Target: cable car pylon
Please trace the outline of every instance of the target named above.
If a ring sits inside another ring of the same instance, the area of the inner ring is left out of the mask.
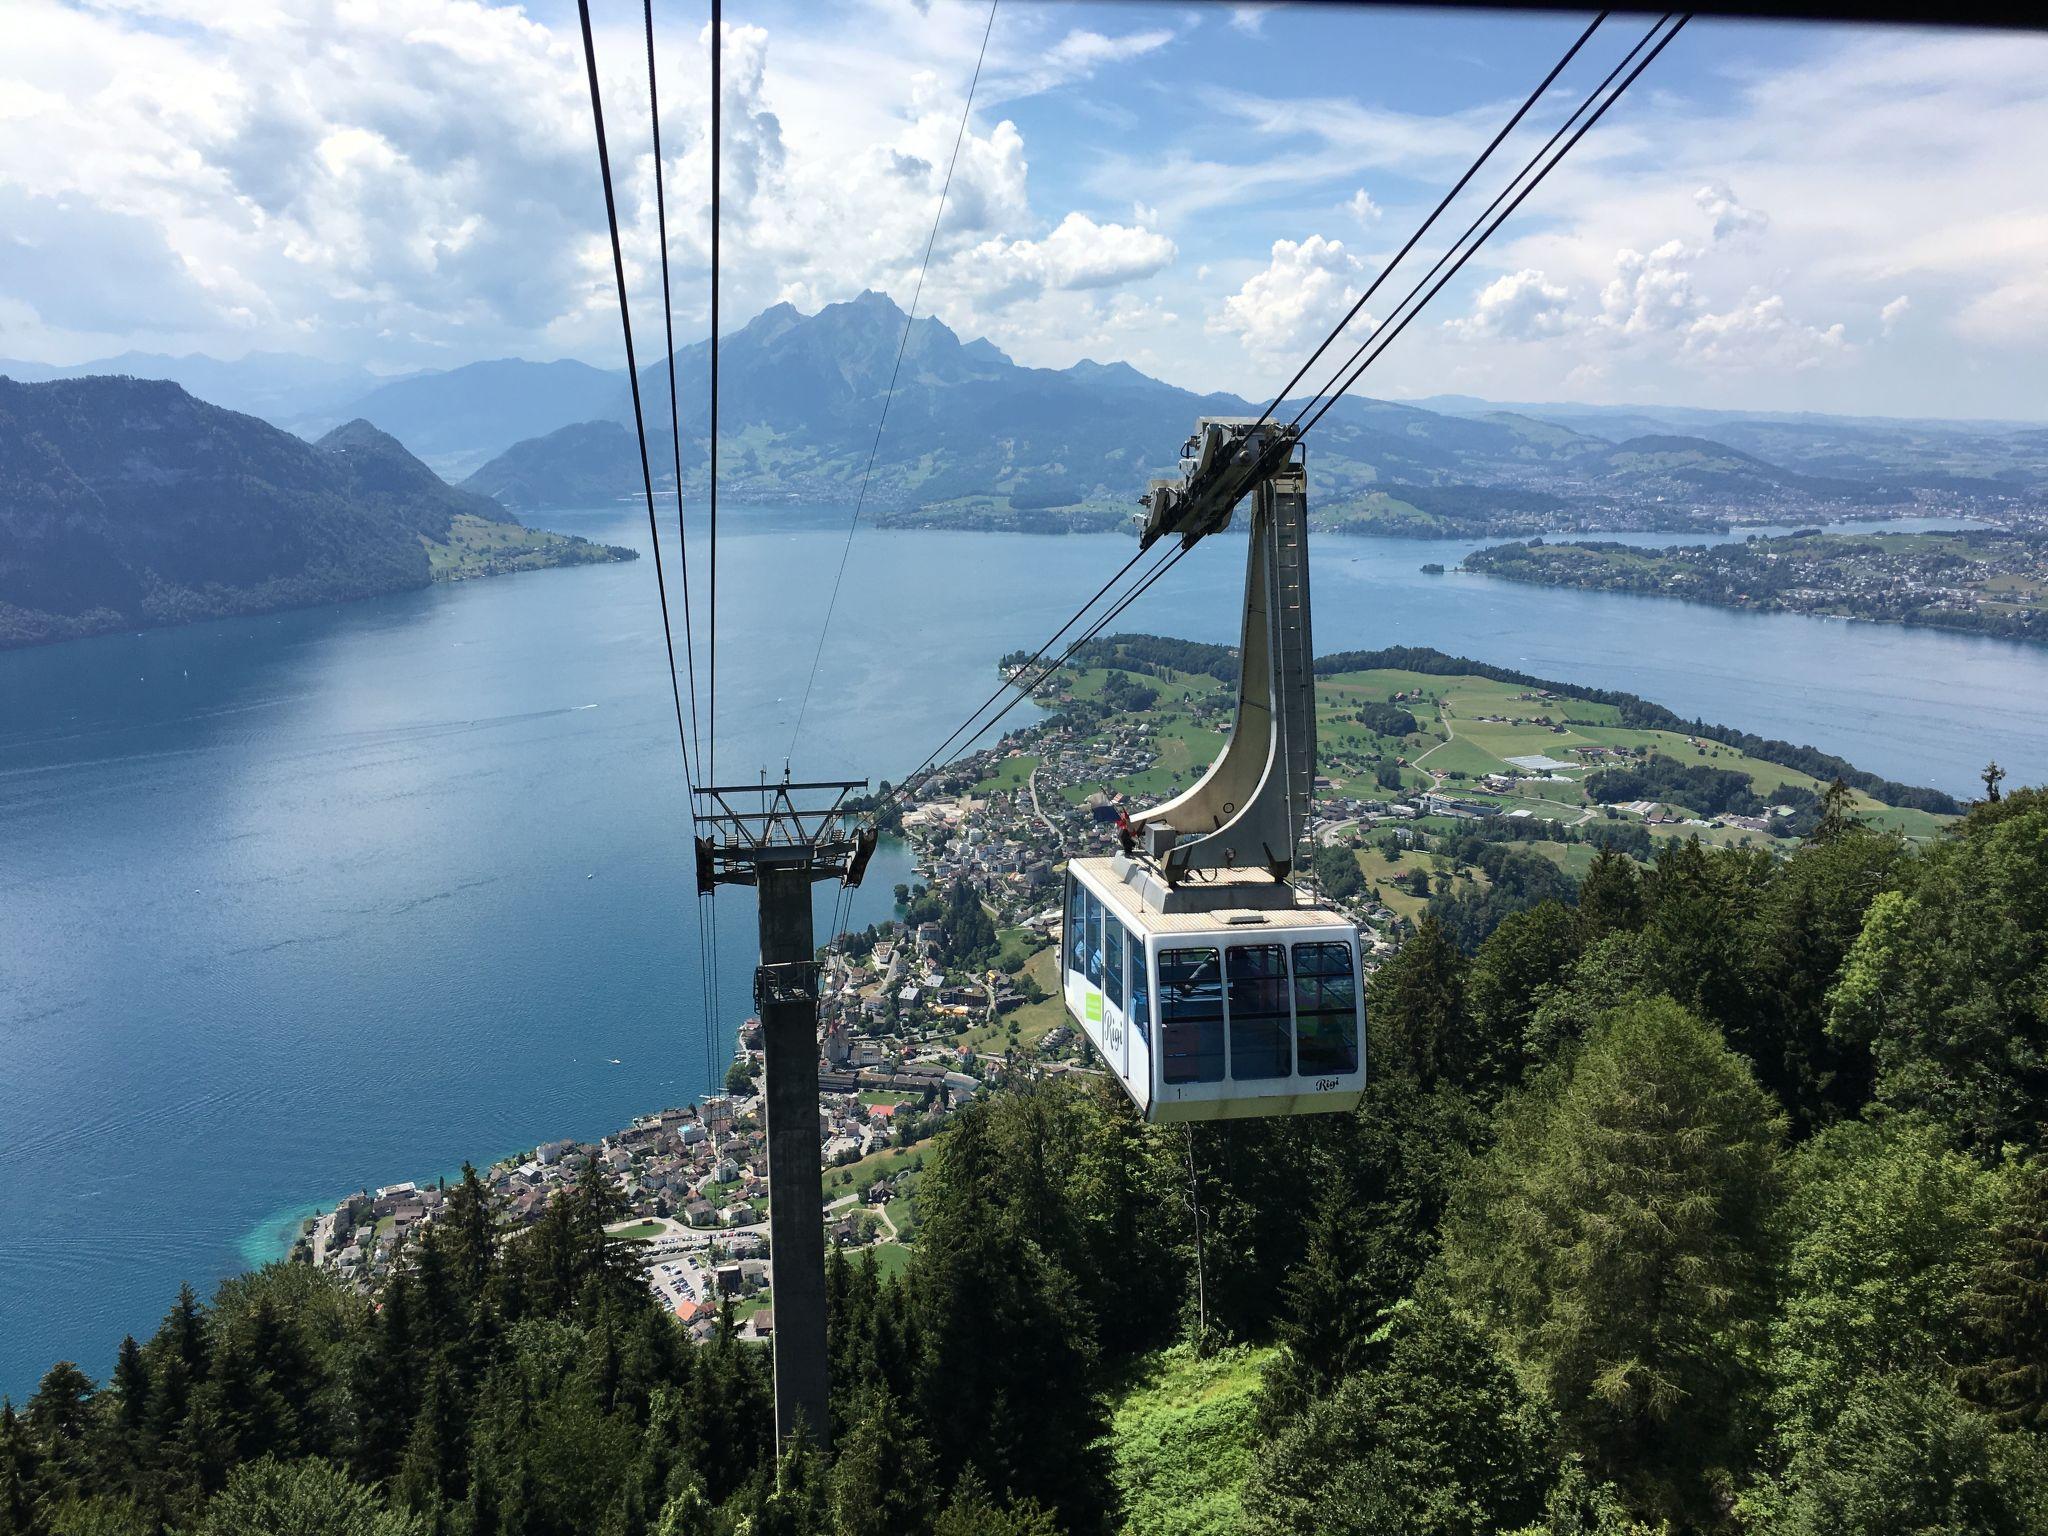
[[[1153,481],[1140,545],[1177,535],[1185,548],[1226,527],[1242,499],[1252,502],[1235,722],[1221,754],[1193,788],[1132,816],[1121,854],[1069,861],[1062,940],[1063,987],[1067,1009],[1148,1120],[1186,1121],[1346,1110],[1356,1106],[1365,1085],[1358,926],[1338,909],[1309,900],[1290,883],[1306,841],[1314,785],[1315,731],[1305,473],[1296,430],[1257,418],[1202,418],[1182,450],[1182,479]]]
[[[753,990],[764,1046],[763,1092],[770,1185],[770,1275],[775,1321],[772,1344],[777,1443],[785,1448],[800,1432],[816,1450],[831,1449],[817,1036],[819,973],[813,928],[812,885],[833,879],[857,888],[877,842],[873,826],[850,824],[846,796],[866,790],[866,781],[791,782],[786,773],[780,782],[698,788],[696,859],[700,893],[722,884],[753,885],[757,890],[760,956]]]

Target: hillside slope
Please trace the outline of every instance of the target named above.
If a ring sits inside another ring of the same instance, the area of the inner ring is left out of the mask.
[[[445,484],[394,440],[364,422],[348,423],[313,445],[256,419],[204,403],[167,381],[98,377],[29,385],[0,380],[0,646],[30,644],[109,631],[323,603],[413,588],[468,572],[632,555],[524,529],[497,503]],[[500,533],[480,542],[476,531],[495,527]]]

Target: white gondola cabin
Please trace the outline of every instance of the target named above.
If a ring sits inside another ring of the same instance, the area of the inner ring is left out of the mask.
[[[1357,927],[1331,908],[1300,904],[1294,893],[1257,872],[1224,872],[1200,888],[1206,911],[1164,912],[1147,905],[1144,881],[1129,884],[1118,869],[1130,861],[1114,858],[1076,859],[1068,864],[1061,953],[1066,1009],[1149,1121],[1183,1121],[1350,1110],[1362,1096],[1366,1069]]]
[[[1341,1111],[1356,1107],[1365,1086],[1364,1008],[1357,925],[1338,910],[1298,894],[1289,881],[1309,834],[1314,784],[1315,713],[1310,643],[1307,488],[1294,429],[1266,422],[1204,418],[1182,453],[1183,480],[1152,483],[1142,545],[1175,535],[1187,546],[1227,525],[1239,500],[1253,498],[1235,722],[1219,759],[1185,793],[1129,816],[1119,857],[1073,859],[1068,863],[1061,951],[1066,1008],[1148,1121],[1185,1121]]]

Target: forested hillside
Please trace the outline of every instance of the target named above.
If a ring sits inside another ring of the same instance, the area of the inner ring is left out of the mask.
[[[558,1533],[898,1536],[1171,1530],[1393,1536],[1690,1531],[1787,1536],[2048,1532],[2048,798],[2034,789],[1974,807],[1952,833],[1919,850],[1855,822],[1840,794],[1791,857],[1675,842],[1647,869],[1603,851],[1576,896],[1511,915],[1469,957],[1429,918],[1369,989],[1370,1088],[1355,1116],[1148,1129],[1103,1084],[1064,1080],[998,1094],[961,1115],[925,1168],[914,1258],[900,1278],[834,1258],[830,1273],[837,1460],[770,1454],[767,1356],[726,1335],[694,1351],[603,1232],[616,1202],[593,1177],[522,1237],[503,1241],[473,1179],[375,1308],[290,1265],[227,1283],[209,1307],[183,1296],[151,1341],[122,1343],[103,1386],[59,1364],[25,1408],[0,1410],[0,1533]]]
[[[258,419],[206,404],[173,383],[122,377],[90,377],[26,385],[0,378],[0,648],[135,628],[326,603],[421,587],[437,578],[535,565],[632,558],[631,553],[561,536],[530,534],[496,501],[449,486],[391,437],[364,421],[347,422],[312,445]]]

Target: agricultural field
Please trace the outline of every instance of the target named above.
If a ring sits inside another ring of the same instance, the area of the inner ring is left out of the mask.
[[[1676,731],[1623,726],[1620,706],[1475,675],[1443,675],[1388,668],[1318,678],[1318,772],[1329,796],[1382,801],[1428,790],[1498,811],[1578,825],[1607,817],[1606,808],[1590,803],[1582,781],[1599,768],[1625,766],[1641,754],[1743,775],[1766,805],[1789,788],[1819,795],[1828,784],[1808,774],[1748,755],[1733,745]],[[1147,727],[1159,760],[1147,771],[1107,781],[1110,790],[1143,803],[1182,790],[1222,748],[1233,694],[1209,674],[1163,669],[1127,672],[1098,665],[1074,672],[1067,690],[1070,698],[1110,703],[1136,685],[1157,695],[1142,712],[1113,711],[1103,722],[1104,732]],[[1853,807],[1869,824],[1921,840],[1938,832],[1947,819],[1924,811],[1887,806],[1858,790]],[[1699,835],[1709,843],[1774,842],[1764,831],[1703,824],[1693,812],[1670,806],[1671,824],[1651,827],[1657,837]],[[1421,901],[1385,886],[1391,871],[1365,869],[1390,908],[1404,915]],[[1570,845],[1552,856],[1573,873],[1592,857]],[[1062,788],[1069,801],[1078,804],[1102,785],[1087,783]],[[1513,779],[1511,787],[1490,790],[1482,783],[1491,774]],[[1516,758],[1546,760],[1556,767],[1533,769]]]
[[[1038,1003],[1027,1002],[1011,1013],[963,1032],[957,1039],[975,1054],[1006,1052],[1009,1048],[1010,1028],[1015,1023],[1018,1049],[1033,1050],[1053,1027],[1067,1020],[1061,997],[1057,950],[1047,944],[1031,955],[1022,973],[1036,982],[1048,995]]]
[[[1036,755],[1020,754],[1001,759],[994,772],[974,785],[971,793],[978,797],[997,792],[1010,792],[1023,788],[1027,783],[1032,772],[1038,767],[1040,760]]]

